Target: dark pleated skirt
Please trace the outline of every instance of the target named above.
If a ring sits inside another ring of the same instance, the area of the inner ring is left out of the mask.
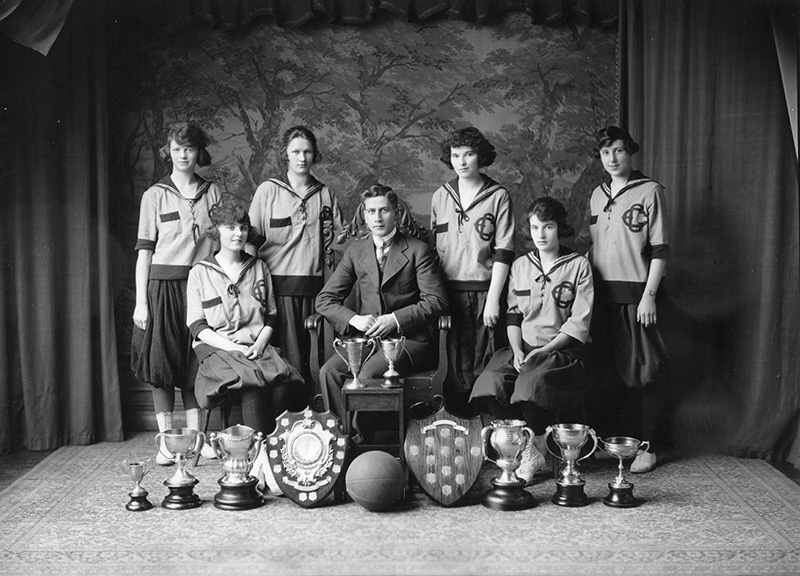
[[[191,349],[191,337],[186,322],[186,280],[149,280],[148,285],[148,304],[149,318],[145,331],[133,326],[131,349],[131,368],[138,380],[157,388],[191,388],[195,377],[197,363]]]
[[[580,407],[582,399],[591,387],[592,381],[586,366],[587,352],[584,346],[574,346],[530,359],[518,374],[513,365],[513,352],[509,347],[499,351],[492,357],[485,370],[476,381],[471,398],[486,397],[495,397],[500,403],[505,405],[523,402],[530,402],[548,411],[559,412],[572,410]]]
[[[448,333],[448,379],[449,387],[454,393],[469,394],[473,387],[477,377],[483,370],[497,349],[495,331],[502,331],[502,319],[497,329],[488,329],[483,322],[483,313],[487,296],[486,291],[459,291],[448,293],[451,313],[451,329]]]
[[[217,350],[209,354],[200,354],[203,358],[200,364],[195,383],[195,395],[201,408],[212,408],[219,405],[230,393],[247,388],[261,388],[268,392],[281,386],[291,388],[303,385],[302,377],[296,369],[289,364],[276,348],[268,345],[261,358],[254,360],[248,359],[243,353]]]

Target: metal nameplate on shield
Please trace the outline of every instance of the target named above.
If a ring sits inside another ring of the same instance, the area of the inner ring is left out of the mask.
[[[291,412],[287,410],[276,419],[276,429],[267,437],[267,454],[273,475],[284,494],[299,505],[308,508],[318,505],[331,493],[344,466],[347,452],[347,440],[341,429],[339,417],[329,412],[318,412],[308,408],[300,412]]]
[[[481,431],[482,425],[480,417],[464,418],[452,415],[442,408],[434,414],[422,419],[412,419],[408,425],[404,446],[404,451],[407,464],[425,494],[437,502],[445,506],[454,505],[466,495],[479,476],[483,462]]]

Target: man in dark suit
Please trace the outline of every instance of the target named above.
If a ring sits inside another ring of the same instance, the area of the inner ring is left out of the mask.
[[[389,337],[405,336],[405,350],[394,364],[400,375],[432,367],[436,360],[436,346],[430,339],[430,328],[438,317],[446,313],[448,304],[445,289],[438,272],[438,267],[429,246],[419,239],[405,235],[396,228],[397,195],[391,188],[378,184],[362,193],[362,209],[365,222],[371,233],[368,237],[357,240],[346,250],[340,263],[317,297],[316,310],[326,318],[338,333],[344,336]],[[327,388],[331,411],[343,416],[341,389],[350,374],[346,364],[336,353],[321,368],[321,384]],[[358,378],[379,378],[388,368],[388,363],[379,350],[364,365]],[[359,301],[354,310],[344,305],[345,299],[356,286]]]

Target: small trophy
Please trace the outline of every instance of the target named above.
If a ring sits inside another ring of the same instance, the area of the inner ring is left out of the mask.
[[[353,380],[345,383],[344,389],[357,389],[367,387],[358,379],[358,375],[364,363],[377,350],[377,344],[375,340],[371,338],[356,337],[344,339],[334,338],[333,345],[335,351],[342,359],[347,364],[348,368],[353,375]],[[364,352],[367,347],[371,348],[369,354],[364,355]],[[345,351],[343,355],[342,349]]]
[[[532,441],[534,435],[531,429],[525,426],[525,422],[521,420],[494,420],[489,426],[482,428],[483,451],[485,459],[498,465],[502,472],[500,477],[491,480],[494,487],[485,494],[483,501],[484,506],[497,510],[521,510],[535,507],[536,503],[532,495],[524,489],[525,481],[518,478],[515,472],[520,465],[522,452],[528,442]]]
[[[130,511],[143,511],[151,509],[154,505],[147,499],[148,493],[140,484],[142,480],[150,470],[145,468],[150,460],[138,461],[132,461],[124,460],[122,464],[125,472],[130,475],[136,485],[129,494],[131,499],[126,505],[126,509]]]
[[[547,428],[546,434],[552,434],[553,440],[559,449],[561,454],[556,454],[548,447],[548,451],[554,456],[565,463],[561,470],[559,478],[556,483],[558,488],[552,499],[553,504],[568,507],[577,507],[589,504],[589,500],[584,491],[585,481],[582,479],[576,463],[592,455],[598,447],[598,440],[594,430],[584,424],[557,424]],[[591,451],[583,457],[579,457],[581,449],[588,439],[588,435],[593,438],[594,445]]]
[[[155,443],[161,454],[175,462],[176,466],[176,471],[171,477],[164,481],[164,485],[169,489],[169,493],[162,502],[162,507],[175,510],[193,508],[201,506],[202,501],[198,495],[193,492],[193,488],[199,481],[190,473],[185,470],[185,462],[199,453],[205,441],[205,435],[196,429],[186,428],[174,428],[158,433],[155,437]]]
[[[264,504],[263,498],[256,489],[257,479],[249,474],[260,451],[263,439],[263,434],[249,427],[241,425],[234,425],[218,433],[212,432],[209,436],[210,442],[221,461],[226,474],[218,480],[220,491],[214,496],[214,505],[218,508],[228,510],[242,510],[256,508]]]
[[[400,374],[394,369],[394,363],[403,351],[405,344],[405,336],[399,338],[389,338],[385,339],[377,338],[379,344],[382,352],[389,364],[388,370],[383,375],[385,381],[380,385],[385,388],[402,388],[399,378]]]
[[[610,507],[623,508],[628,508],[640,506],[644,502],[634,497],[632,491],[634,485],[626,480],[623,474],[623,459],[635,457],[639,450],[646,450],[649,446],[649,441],[641,441],[631,437],[615,436],[599,440],[607,453],[619,460],[618,475],[614,482],[608,484],[609,494],[603,499],[603,503]]]

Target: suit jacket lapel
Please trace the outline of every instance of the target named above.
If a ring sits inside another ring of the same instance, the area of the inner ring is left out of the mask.
[[[406,238],[398,231],[394,238],[387,257],[384,267],[382,285],[399,273],[402,268],[406,265],[408,259],[405,253],[408,247]]]

